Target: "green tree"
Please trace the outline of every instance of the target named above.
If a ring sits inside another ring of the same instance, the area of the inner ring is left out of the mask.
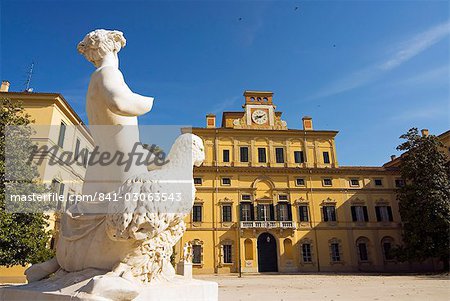
[[[25,113],[21,103],[7,99],[0,99],[0,124],[1,128],[0,135],[0,203],[0,265],[10,266],[15,265],[23,265],[45,261],[53,256],[53,251],[47,246],[52,232],[47,230],[49,216],[41,212],[26,213],[25,207],[30,208],[35,204],[22,204],[18,207],[8,207],[7,194],[12,192],[21,194],[30,192],[41,193],[48,191],[46,187],[36,181],[38,175],[37,166],[28,162],[30,149],[33,145],[31,138],[32,132],[30,116]],[[14,168],[8,169],[8,165]]]
[[[399,138],[406,140],[396,148],[405,152],[400,164],[401,175],[405,181],[405,185],[399,189],[397,197],[399,201],[399,208],[403,224],[403,237],[404,245],[397,250],[397,257],[402,261],[421,261],[431,258],[439,258],[443,263],[445,271],[449,271],[450,205],[450,188],[448,158],[440,151],[441,143],[437,137],[432,135],[426,136],[419,135],[417,128],[413,128]]]

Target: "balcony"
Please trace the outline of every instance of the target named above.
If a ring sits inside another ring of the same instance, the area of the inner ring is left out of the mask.
[[[266,229],[278,228],[283,229],[295,229],[295,225],[294,222],[290,221],[241,221],[240,224],[240,228],[243,229],[257,228]]]

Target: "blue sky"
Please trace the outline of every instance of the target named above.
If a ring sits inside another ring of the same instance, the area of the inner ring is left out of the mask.
[[[1,0],[1,55],[0,70],[2,78],[9,80],[13,91],[23,90],[27,71],[31,62],[36,62],[31,85],[35,92],[61,92],[85,121],[84,99],[93,66],[77,53],[76,46],[86,33],[98,28],[123,30],[128,44],[119,54],[121,69],[130,88],[139,94],[156,96],[154,109],[140,120],[140,124],[190,124],[194,126],[205,126],[205,113],[241,110],[243,90],[269,90],[274,92],[274,100],[289,128],[300,128],[302,115],[312,115],[315,129],[340,131],[337,137],[338,160],[341,165],[380,165],[387,161],[400,141],[398,137],[412,127],[429,128],[432,133],[439,134],[449,129],[450,40],[449,5],[448,1],[222,1],[7,1]]]

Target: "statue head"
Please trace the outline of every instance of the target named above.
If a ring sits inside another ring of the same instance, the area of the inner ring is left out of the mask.
[[[112,53],[116,55],[126,44],[126,40],[124,37],[122,32],[115,30],[111,30],[97,29],[87,34],[82,41],[78,43],[77,50],[82,54],[83,54],[88,61],[93,63],[97,67],[99,67],[103,59],[107,54]]]
[[[193,158],[193,162],[195,166],[200,166],[203,162],[205,159],[205,151],[203,141],[200,137],[196,135],[192,135],[192,146]]]
[[[180,156],[191,153],[192,155],[192,161],[193,165],[198,166],[202,164],[205,159],[205,151],[203,142],[201,138],[194,134],[190,133],[184,133],[178,137],[175,141],[169,154],[169,160],[173,160],[175,158],[172,156]]]

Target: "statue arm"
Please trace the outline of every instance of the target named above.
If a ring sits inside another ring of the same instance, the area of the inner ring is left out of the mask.
[[[102,71],[102,84],[105,95],[105,99],[107,100],[107,105],[110,110],[116,114],[126,116],[137,116],[142,115],[150,111],[153,105],[154,98],[140,95],[131,91],[125,82],[122,73],[118,69],[106,67]]]

